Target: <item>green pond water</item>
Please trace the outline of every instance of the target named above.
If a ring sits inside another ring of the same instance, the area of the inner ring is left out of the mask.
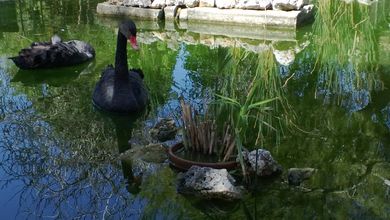
[[[92,108],[91,94],[103,68],[114,61],[117,24],[120,18],[107,18],[96,15],[97,0],[35,0],[29,1],[0,1],[0,219],[279,219],[390,219],[390,1],[380,0],[375,4],[367,5],[356,2],[347,4],[342,1],[319,1],[315,3],[317,10],[315,22],[298,30],[263,29],[263,27],[242,27],[237,25],[160,22],[136,20],[140,52],[128,51],[129,66],[143,69],[151,100],[149,113],[133,121],[108,117]],[[119,154],[127,149],[129,139],[146,131],[161,117],[180,118],[179,97],[201,108],[204,102],[216,99],[215,94],[236,99],[240,107],[233,107],[226,102],[216,106],[218,121],[233,118],[239,127],[244,146],[251,149],[260,147],[269,150],[284,170],[294,167],[311,167],[317,169],[316,173],[299,187],[288,186],[284,173],[277,177],[252,179],[252,184],[242,200],[237,202],[207,201],[178,194],[175,186],[177,172],[168,167],[154,172],[138,186],[132,176],[130,167],[119,159]],[[90,42],[97,52],[96,60],[75,67],[21,72],[7,57],[16,55],[18,51],[36,41],[47,41],[55,32],[65,39],[78,39]],[[249,104],[277,97],[259,109],[248,109]],[[237,112],[246,113],[237,118]]]

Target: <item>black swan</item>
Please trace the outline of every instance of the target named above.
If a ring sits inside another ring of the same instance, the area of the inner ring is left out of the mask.
[[[138,50],[138,47],[136,37],[136,27],[133,21],[129,20],[126,20],[119,25],[117,37],[117,43],[115,59],[115,68],[111,65],[104,69],[101,77],[97,84],[93,93],[93,101],[94,105],[103,110],[109,112],[123,114],[134,114],[143,112],[145,110],[148,103],[148,92],[143,82],[143,72],[138,69],[134,69],[128,70],[127,55],[127,41],[128,39],[133,49]]]
[[[20,51],[18,56],[10,57],[17,66],[22,69],[50,68],[55,67],[68,66],[78,64],[90,60],[95,57],[95,51],[93,47],[89,44],[85,42],[77,40],[73,40],[65,42],[63,42],[59,36],[55,35],[51,38],[51,42],[33,42],[29,48],[25,48]]]

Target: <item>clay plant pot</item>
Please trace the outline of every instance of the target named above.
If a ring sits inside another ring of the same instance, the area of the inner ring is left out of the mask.
[[[171,165],[181,170],[187,170],[192,166],[194,165],[202,167],[208,167],[218,169],[223,169],[232,170],[236,168],[237,168],[238,163],[236,161],[220,162],[211,163],[209,162],[203,162],[193,161],[182,158],[175,154],[180,149],[184,148],[184,143],[180,142],[169,148],[167,152],[169,160]]]

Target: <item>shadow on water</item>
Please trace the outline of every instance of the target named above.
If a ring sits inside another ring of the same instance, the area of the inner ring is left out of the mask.
[[[45,69],[27,70],[19,69],[15,76],[13,77],[12,82],[21,82],[25,85],[32,85],[44,83],[54,86],[61,86],[70,83],[81,75],[84,74],[89,74],[92,72],[95,65],[95,61],[89,62],[74,66],[66,67],[51,69]]]

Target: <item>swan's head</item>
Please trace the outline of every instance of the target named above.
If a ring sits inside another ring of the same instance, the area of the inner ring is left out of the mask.
[[[120,32],[128,39],[133,49],[138,50],[138,46],[137,42],[136,35],[137,32],[135,23],[131,20],[126,20],[122,22],[119,27]]]

